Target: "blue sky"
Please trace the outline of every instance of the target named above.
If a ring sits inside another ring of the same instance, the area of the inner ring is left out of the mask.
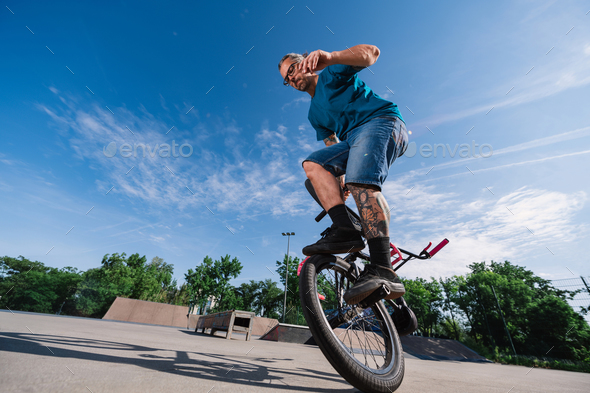
[[[113,2],[90,4],[63,2],[3,1],[0,11],[1,54],[0,171],[1,255],[28,257],[54,267],[73,266],[83,270],[99,266],[103,255],[116,252],[161,257],[175,266],[175,275],[182,283],[184,272],[200,263],[206,254],[214,258],[227,254],[238,257],[245,267],[235,284],[252,279],[278,278],[273,267],[286,251],[288,241],[280,232],[292,231],[290,254],[301,258],[301,248],[317,239],[329,222],[314,223],[319,208],[306,193],[301,162],[310,153],[322,147],[307,119],[309,96],[283,85],[276,64],[285,53],[321,50],[333,51],[359,44],[376,44],[382,53],[376,64],[358,74],[377,94],[399,105],[417,154],[397,160],[383,189],[392,209],[391,238],[398,246],[417,251],[446,237],[452,242],[434,260],[409,264],[399,272],[406,277],[464,275],[470,262],[508,259],[550,280],[590,274],[586,255],[589,237],[588,176],[590,145],[590,49],[589,4],[579,1],[427,2],[235,2]],[[108,144],[172,145],[191,145],[191,157],[143,157],[141,147],[137,157],[104,156]],[[435,157],[420,153],[421,145],[449,145]],[[474,144],[492,146],[491,157],[482,157]]]

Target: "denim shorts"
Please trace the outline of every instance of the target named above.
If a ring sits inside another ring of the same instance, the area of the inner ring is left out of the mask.
[[[408,136],[404,122],[395,116],[384,116],[375,118],[349,131],[346,135],[346,139],[313,153],[304,160],[316,163],[337,177],[346,174],[345,182],[379,186],[380,190],[387,177],[389,169],[393,162],[404,153],[408,145]]]

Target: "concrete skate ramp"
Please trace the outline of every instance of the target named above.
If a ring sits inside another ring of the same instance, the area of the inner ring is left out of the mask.
[[[403,351],[419,359],[426,360],[441,360],[464,361],[489,362],[489,361],[464,345],[457,341],[448,339],[441,339],[413,336],[406,336],[401,338]],[[304,326],[292,325],[279,323],[259,339],[264,340],[289,343],[316,345],[314,340],[308,327]],[[335,335],[349,347],[361,350],[367,347],[367,342],[372,343],[377,343],[383,341],[379,333],[367,331],[368,332],[356,331],[352,332],[344,329],[335,329]]]
[[[292,343],[315,345],[315,342],[308,327],[306,326],[295,325],[279,323],[259,339],[263,340]]]
[[[261,317],[254,317],[253,325],[252,330],[252,335],[257,336],[263,336],[273,329],[273,328],[279,324],[278,320],[269,318]]]
[[[171,326],[183,328],[187,328],[187,321],[188,307],[125,298],[117,297],[103,318],[106,320],[110,320],[132,322],[166,326]]]
[[[411,355],[424,360],[443,360],[466,361],[472,361],[489,362],[486,358],[481,356],[456,340],[431,338],[414,336],[405,336],[400,338],[402,343],[403,350]]]

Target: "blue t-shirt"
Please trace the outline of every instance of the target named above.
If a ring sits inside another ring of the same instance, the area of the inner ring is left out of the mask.
[[[334,133],[341,140],[345,140],[348,131],[376,117],[389,115],[397,117],[403,121],[401,114],[395,104],[382,98],[373,92],[363,81],[358,78],[357,73],[364,68],[337,64],[326,67],[319,75],[316,89],[309,108],[308,119],[316,131],[318,141],[325,139]]]

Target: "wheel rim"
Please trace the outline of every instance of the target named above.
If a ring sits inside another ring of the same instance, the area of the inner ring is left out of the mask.
[[[353,285],[352,277],[345,271],[332,262],[316,265],[316,274],[313,290],[325,296],[325,300],[320,300],[318,295],[314,297],[316,303],[323,311],[323,317],[327,325],[332,325],[331,333],[339,344],[359,366],[376,375],[389,373],[394,366],[395,362],[394,339],[388,328],[388,324],[384,317],[385,307],[378,307],[379,302],[370,308],[363,309],[358,306],[347,306],[342,297],[345,291]]]

